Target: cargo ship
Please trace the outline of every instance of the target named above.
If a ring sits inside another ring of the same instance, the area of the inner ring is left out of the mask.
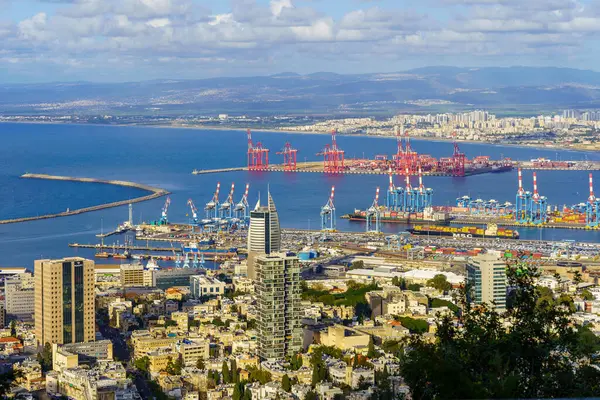
[[[451,218],[448,213],[429,210],[424,211],[426,212],[420,213],[394,212],[395,211],[382,211],[380,214],[380,222],[385,223],[398,223],[403,224],[426,223],[436,225],[449,225]],[[353,213],[344,215],[340,218],[351,220],[349,221],[366,221],[366,211],[355,209]]]
[[[486,228],[482,228],[473,226],[463,226],[457,227],[449,226],[427,225],[416,225],[407,231],[414,235],[437,236],[450,236],[458,238],[490,238],[513,239],[519,239],[519,233],[515,230],[503,228],[498,228],[497,224],[488,224]]]

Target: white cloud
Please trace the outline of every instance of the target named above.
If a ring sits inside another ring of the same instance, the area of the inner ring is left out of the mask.
[[[62,3],[53,13],[40,12],[20,21],[0,25],[3,53],[2,58],[27,62],[63,62],[73,68],[99,68],[108,61],[125,66],[151,68],[153,63],[180,65],[198,63],[205,65],[214,63],[211,68],[240,68],[244,65],[269,68],[278,63],[291,63],[295,60],[308,65],[324,59],[359,62],[363,60],[431,57],[449,55],[472,58],[493,56],[509,58],[514,55],[538,53],[542,56],[574,50],[591,42],[600,29],[600,14],[590,9],[589,4],[574,0],[437,0],[448,9],[448,17],[437,19],[424,13],[420,15],[407,7],[388,8],[383,2],[373,6],[358,2],[348,2],[348,11],[335,17],[317,10],[316,3],[287,0],[272,0],[266,4],[255,0],[232,0],[230,9],[215,13],[200,7],[192,0],[76,0]]]

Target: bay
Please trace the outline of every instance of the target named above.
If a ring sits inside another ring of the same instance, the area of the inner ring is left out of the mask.
[[[254,205],[260,193],[265,196],[268,186],[275,200],[283,228],[319,228],[319,209],[326,202],[332,185],[336,186],[336,207],[338,216],[371,205],[377,185],[385,192],[387,177],[383,175],[329,175],[309,173],[273,173],[241,171],[218,174],[192,175],[191,170],[243,166],[246,162],[247,137],[244,131],[46,124],[0,124],[0,219],[39,215],[136,197],[144,192],[135,189],[93,184],[19,179],[24,172],[126,180],[161,187],[172,192],[169,220],[187,223],[189,211],[186,202],[191,197],[200,211],[210,199],[217,183],[221,183],[221,200],[226,197],[232,182],[236,184],[235,201],[239,200],[246,183],[250,183],[250,203]],[[0,266],[23,266],[31,268],[35,259],[76,255],[93,258],[93,251],[69,249],[68,242],[95,243],[102,224],[105,232],[127,219],[127,206],[69,217],[0,226]],[[425,177],[425,186],[435,189],[434,204],[453,205],[457,197],[467,194],[475,198],[514,202],[517,185],[516,172],[460,177]],[[540,193],[548,197],[550,204],[569,205],[585,201],[588,195],[588,174],[584,171],[540,171],[537,176]],[[480,155],[526,160],[539,157],[567,160],[600,160],[600,154],[472,143],[460,143],[461,150],[470,158]],[[281,156],[275,154],[288,141],[299,150],[298,160],[320,160],[316,155],[331,138],[326,135],[294,134],[253,131],[253,138],[270,148],[270,162],[281,162]],[[338,143],[348,158],[394,153],[397,145],[393,138],[339,136]],[[521,237],[554,240],[570,239],[597,242],[600,232],[520,228]],[[165,198],[134,204],[134,222],[158,220]],[[411,140],[413,150],[438,157],[451,156],[453,148],[450,142]],[[363,230],[364,224],[337,219],[338,230]],[[525,188],[531,189],[532,171],[524,171]],[[406,227],[385,223],[385,232],[396,232]]]

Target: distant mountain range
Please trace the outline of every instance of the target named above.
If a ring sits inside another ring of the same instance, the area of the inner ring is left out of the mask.
[[[194,80],[160,80],[109,84],[88,82],[0,85],[0,113],[6,114],[157,115],[173,116],[182,115],[212,115],[219,113],[254,115],[295,114],[324,115],[387,115],[399,112],[427,112],[458,111],[480,108],[507,114],[528,114],[570,108],[600,108],[600,72],[563,68],[511,67],[462,68],[442,67],[421,68],[395,73],[347,75],[325,72],[303,75],[288,73],[259,77],[221,78]]]

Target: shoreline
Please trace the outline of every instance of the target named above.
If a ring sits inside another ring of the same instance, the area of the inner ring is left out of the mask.
[[[35,179],[52,180],[103,184],[134,188],[150,192],[150,194],[128,200],[124,200],[101,204],[62,212],[31,217],[25,217],[0,220],[0,225],[19,223],[46,219],[50,219],[64,217],[97,211],[150,200],[162,197],[170,193],[166,190],[146,185],[133,182],[114,180],[104,180],[92,178],[80,178],[64,176],[60,176],[41,174],[34,174],[26,173],[21,176],[22,179]]]
[[[245,132],[248,128],[234,127],[202,126],[191,126],[172,124],[147,124],[93,124],[81,122],[41,121],[0,121],[0,124],[64,125],[85,126],[112,127],[149,128],[160,129],[173,129],[194,130],[217,131],[238,131]],[[497,143],[485,141],[465,140],[457,140],[457,143],[466,143],[470,144],[503,147],[512,147],[528,149],[545,150],[557,150],[569,152],[590,153],[597,154],[599,150],[568,147],[563,147],[559,145],[543,145],[503,143]],[[284,128],[249,128],[253,131],[259,132],[302,135],[332,135],[328,132],[302,131],[287,130]],[[426,142],[453,143],[453,138],[432,138],[424,136],[411,136],[410,138],[414,140]],[[395,136],[374,135],[360,134],[348,134],[338,133],[338,137],[359,137],[381,139],[396,140]]]

